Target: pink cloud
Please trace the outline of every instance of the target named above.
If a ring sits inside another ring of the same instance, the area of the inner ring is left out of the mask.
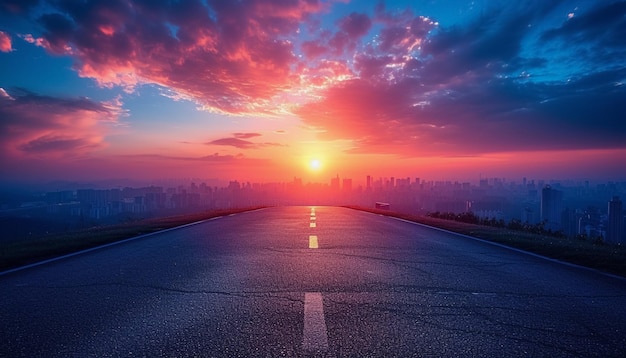
[[[233,135],[235,138],[244,139],[248,139],[250,138],[262,136],[262,134],[258,133],[245,133],[239,132],[237,133],[233,133]]]
[[[406,98],[407,94],[383,84],[377,86],[361,79],[354,79],[328,89],[325,93],[321,101],[307,103],[298,109],[297,113],[308,125],[325,130],[320,136],[324,139],[330,140],[343,139],[358,139],[373,136],[380,138],[397,126],[398,116],[406,105]]]
[[[241,149],[256,149],[264,147],[279,146],[285,146],[278,143],[272,143],[268,142],[262,143],[256,143],[244,139],[247,139],[262,136],[258,133],[234,133],[233,136],[235,137],[227,138],[222,138],[210,141],[204,144],[210,145],[229,146]]]
[[[0,99],[0,116],[4,119],[0,125],[0,139],[2,139],[2,156],[14,158],[36,157],[41,158],[75,157],[80,156],[105,145],[104,138],[109,126],[116,123],[121,113],[120,104],[112,103],[101,103],[82,98],[71,99],[42,96],[26,92],[9,94],[2,89]]]
[[[82,150],[92,148],[98,148],[100,144],[99,138],[78,138],[71,136],[43,135],[20,145],[19,144],[18,149],[26,153],[31,153],[36,154],[41,153],[60,152],[64,152]]]
[[[252,142],[237,138],[221,138],[205,143],[209,145],[232,146],[241,149],[254,149],[258,145]]]
[[[102,3],[58,3],[57,13],[44,15],[39,19],[45,30],[38,43],[52,53],[69,55],[75,58],[74,66],[81,76],[92,78],[104,86],[121,86],[129,90],[140,83],[154,83],[168,87],[185,97],[193,99],[210,110],[231,113],[251,113],[268,110],[268,101],[277,94],[293,86],[294,79],[289,68],[297,62],[291,40],[302,22],[307,21],[311,15],[328,7],[323,2],[312,0],[291,0],[287,1],[256,0],[245,2],[209,2],[210,9],[200,1],[167,2],[150,3],[131,1],[112,6]]]
[[[0,31],[0,51],[3,52],[8,52],[12,51],[12,45],[11,38],[7,33]]]

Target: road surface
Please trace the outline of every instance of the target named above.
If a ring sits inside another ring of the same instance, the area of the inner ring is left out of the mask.
[[[626,281],[588,270],[561,264],[461,236],[378,215],[337,207],[277,207],[229,216],[119,244],[34,267],[0,275],[0,357],[204,356],[229,357],[309,356],[314,357],[365,357],[456,356],[601,357],[622,356],[626,350]]]

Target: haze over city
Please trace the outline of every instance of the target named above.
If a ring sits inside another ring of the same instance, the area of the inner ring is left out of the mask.
[[[378,1],[186,1],[174,2],[118,1],[31,1],[0,0],[0,162],[3,168],[0,178],[5,185],[46,183],[52,181],[97,182],[111,179],[150,180],[162,178],[215,178],[222,181],[289,182],[296,176],[306,182],[326,182],[337,174],[361,181],[366,175],[478,181],[482,177],[530,178],[617,181],[626,179],[626,88],[625,1]]]

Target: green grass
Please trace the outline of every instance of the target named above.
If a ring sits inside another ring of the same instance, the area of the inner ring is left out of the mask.
[[[96,227],[64,233],[43,236],[36,238],[9,243],[0,247],[0,271],[33,263],[87,249],[137,236],[212,218],[258,209],[263,207],[251,207],[247,208],[216,210],[194,214],[148,219],[122,224]]]
[[[417,215],[407,214],[390,211],[353,206],[345,206],[352,209],[364,211],[400,218],[409,221],[423,224],[482,239],[527,251],[558,260],[596,269],[621,276],[626,277],[626,248],[622,246],[600,243],[592,241],[586,241],[575,239],[559,238],[487,226],[469,224]]]

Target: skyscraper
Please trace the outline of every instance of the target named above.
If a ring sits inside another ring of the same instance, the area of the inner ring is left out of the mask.
[[[563,192],[552,188],[550,185],[546,185],[542,190],[541,203],[541,213],[540,211],[541,220],[545,222],[545,228],[550,230],[557,231],[562,229],[561,225]]]
[[[606,241],[612,243],[622,243],[623,239],[623,223],[622,202],[618,196],[614,196],[612,200],[608,202],[608,227],[607,232]]]

